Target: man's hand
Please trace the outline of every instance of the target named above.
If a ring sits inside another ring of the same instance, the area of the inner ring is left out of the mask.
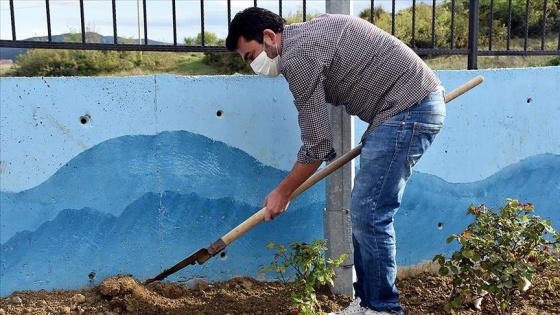
[[[284,212],[288,208],[290,200],[290,195],[283,194],[277,189],[275,189],[266,197],[263,206],[267,208],[264,213],[264,221],[268,221],[273,220],[277,216]]]
[[[296,162],[294,166],[290,172],[278,186],[266,197],[263,205],[266,209],[264,215],[264,221],[270,221],[282,213],[287,209],[291,199],[291,194],[313,174],[318,169],[322,162],[322,160],[308,164],[304,164]]]

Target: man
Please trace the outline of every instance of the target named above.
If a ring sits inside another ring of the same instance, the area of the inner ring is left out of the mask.
[[[230,24],[226,45],[230,51],[237,51],[256,73],[268,77],[284,74],[294,98],[303,143],[297,155],[297,161],[290,172],[265,199],[265,221],[270,221],[287,209],[291,193],[314,173],[322,163],[335,157],[326,102],[336,106],[343,105],[348,113],[357,116],[370,125],[361,140],[363,146],[360,159],[360,169],[356,176],[351,201],[351,216],[355,269],[357,277],[354,287],[356,299],[344,310],[336,314],[402,314],[398,292],[395,286],[396,270],[396,244],[393,218],[400,205],[405,185],[411,174],[411,169],[430,145],[442,126],[445,115],[444,92],[437,77],[413,51],[397,39],[364,20],[351,16],[326,14],[304,23],[285,25],[285,20],[271,11],[254,7],[238,12]]]

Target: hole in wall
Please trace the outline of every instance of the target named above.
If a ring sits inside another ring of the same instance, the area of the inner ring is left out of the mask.
[[[221,252],[220,255],[221,260],[222,259],[226,259],[227,257],[227,253],[225,252]]]
[[[527,102],[529,105],[532,101],[532,98],[528,97],[530,98],[527,98]]]
[[[84,125],[88,124],[91,118],[89,114],[87,114],[80,117],[80,122],[83,126]]]
[[[223,110],[219,110],[216,112],[216,116],[219,118],[222,118],[224,113],[223,114]]]
[[[442,229],[444,224],[442,223],[444,222],[439,222],[437,225],[438,229]]]

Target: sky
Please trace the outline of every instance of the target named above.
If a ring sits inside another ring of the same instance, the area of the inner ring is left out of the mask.
[[[47,20],[45,0],[14,0],[14,7],[16,39],[21,40],[32,37],[48,35]],[[173,43],[172,0],[146,0],[148,39]],[[144,31],[143,26],[143,0],[116,0],[117,36],[135,39],[139,37],[143,38]],[[51,34],[56,35],[71,32],[79,33],[81,29],[80,12],[80,0],[50,0]],[[113,36],[112,0],[84,0],[84,18],[86,30],[93,31],[106,36]],[[176,0],[177,39],[180,44],[184,37],[195,37],[201,31],[201,0]],[[225,38],[227,34],[227,0],[204,0],[204,13],[205,31],[217,34],[219,38]],[[9,0],[0,0],[0,39],[7,40],[12,40],[12,32]],[[303,7],[303,0],[282,0],[282,15],[286,16],[295,13]],[[306,0],[307,13],[314,14],[325,13],[325,0]],[[231,0],[231,7],[232,17],[240,10],[254,5],[254,0]],[[355,15],[372,4],[370,0],[352,0],[351,5],[351,12]],[[278,0],[258,0],[257,5],[278,13]],[[375,0],[375,5],[390,10],[391,6],[391,0]],[[412,0],[397,0],[397,9],[411,6]]]

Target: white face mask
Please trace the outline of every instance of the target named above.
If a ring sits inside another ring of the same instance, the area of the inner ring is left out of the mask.
[[[273,59],[269,58],[265,51],[263,50],[251,63],[250,65],[254,72],[260,76],[269,77],[277,77],[280,73],[280,56],[278,55]],[[266,48],[266,42],[263,40],[264,50]],[[278,48],[276,47],[276,48],[278,52]]]

